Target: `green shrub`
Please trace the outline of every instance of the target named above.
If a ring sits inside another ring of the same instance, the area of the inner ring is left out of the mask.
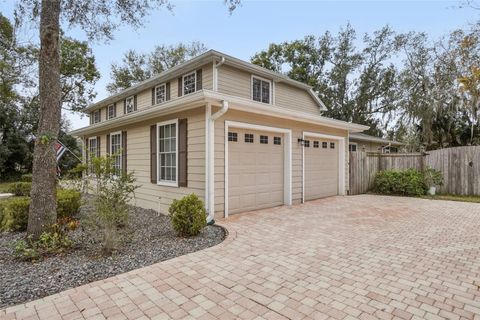
[[[23,182],[32,182],[32,174],[23,174],[22,176],[21,174],[20,181]]]
[[[21,240],[17,242],[14,248],[16,258],[24,260],[36,260],[41,257],[46,255],[62,253],[66,251],[72,247],[73,241],[68,237],[67,233],[75,229],[78,225],[78,221],[67,218],[63,219],[60,219],[57,223],[50,226],[46,232],[43,232],[37,240],[33,240],[33,238],[29,236],[26,240]]]
[[[16,197],[0,201],[0,215],[2,218],[0,222],[0,229],[4,231],[22,231],[26,230],[27,225],[28,221],[28,215],[30,202],[30,198],[26,197]]]
[[[200,200],[196,194],[191,194],[179,200],[174,200],[169,209],[169,214],[173,229],[181,236],[193,236],[198,234],[206,225],[206,211],[202,200]]]
[[[57,191],[57,217],[59,218],[70,217],[78,213],[81,205],[81,196],[80,192],[70,189],[61,189]]]
[[[13,183],[9,188],[8,191],[16,196],[29,196],[30,194],[32,183],[30,182],[15,182],[17,183]]]
[[[425,182],[425,177],[423,172],[412,169],[405,170],[386,170],[378,172],[375,178],[374,187],[375,191],[381,194],[388,194],[412,196],[424,195],[427,190],[427,186]]]
[[[441,186],[443,183],[443,175],[441,171],[434,169],[430,167],[427,167],[424,171],[425,182],[427,187],[436,186]]]

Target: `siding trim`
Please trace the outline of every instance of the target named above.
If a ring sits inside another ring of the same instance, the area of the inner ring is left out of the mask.
[[[345,137],[332,135],[324,134],[314,132],[302,131],[302,139],[305,140],[305,137],[311,137],[329,139],[333,140],[337,140],[339,144],[338,151],[339,152],[338,159],[339,174],[338,179],[338,195],[345,195],[345,173],[346,169],[345,156],[346,151],[345,148]],[[302,147],[302,203],[306,202],[305,201],[305,147]]]
[[[292,205],[292,133],[291,129],[252,124],[251,123],[232,121],[225,121],[225,126],[224,141],[225,145],[224,150],[225,167],[224,180],[225,181],[224,192],[225,218],[228,218],[228,196],[229,198],[228,190],[229,182],[228,178],[229,172],[229,163],[228,132],[231,127],[262,131],[283,133],[285,135],[284,152],[284,205]]]

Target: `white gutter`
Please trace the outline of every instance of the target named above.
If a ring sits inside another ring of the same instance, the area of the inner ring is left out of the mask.
[[[229,108],[229,102],[223,99],[222,104],[222,108],[212,115],[211,112],[211,103],[208,103],[206,109],[206,179],[206,203],[208,214],[207,219],[207,223],[214,219],[215,205],[215,186],[214,171],[215,161],[214,157],[215,153],[214,145],[215,141],[215,121],[227,112]]]

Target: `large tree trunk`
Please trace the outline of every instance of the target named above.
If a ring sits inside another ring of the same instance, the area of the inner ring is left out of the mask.
[[[49,226],[56,222],[56,155],[54,149],[54,144],[59,133],[61,114],[60,60],[59,55],[59,30],[60,0],[42,0],[41,9],[40,32],[39,77],[40,110],[39,121],[34,150],[31,201],[28,222],[28,234],[36,238]]]

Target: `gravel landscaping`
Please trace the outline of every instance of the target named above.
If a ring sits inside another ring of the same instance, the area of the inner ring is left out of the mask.
[[[81,227],[69,235],[75,243],[74,248],[69,252],[60,256],[52,256],[37,262],[20,261],[14,258],[13,243],[26,235],[23,233],[0,233],[0,309],[44,297],[71,288],[179,256],[213,246],[223,241],[225,233],[221,227],[215,226],[207,226],[198,236],[190,238],[183,238],[177,237],[170,225],[169,218],[152,210],[135,207],[130,215],[130,223],[121,231],[124,240],[116,253],[107,257],[101,255],[101,231],[93,232]],[[93,208],[88,205],[83,205],[80,215],[81,225]]]

